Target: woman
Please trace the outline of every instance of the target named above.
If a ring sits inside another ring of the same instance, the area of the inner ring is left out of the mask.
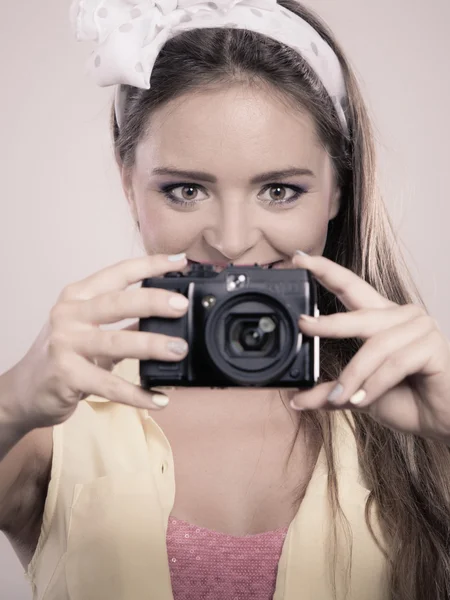
[[[22,476],[8,486],[10,501],[1,508],[2,527],[18,549],[37,599],[121,598],[275,598],[442,599],[450,597],[449,529],[450,519],[450,349],[436,322],[428,316],[401,259],[376,183],[374,147],[369,119],[355,78],[335,38],[317,16],[293,0],[282,0],[277,7],[263,1],[241,8],[248,30],[230,10],[223,24],[215,25],[222,6],[209,2],[201,31],[187,3],[178,25],[187,29],[170,38],[168,25],[177,5],[161,4],[148,20],[143,4],[127,3],[128,21],[110,5],[95,6],[91,14],[76,13],[78,24],[87,18],[101,45],[92,60],[100,84],[122,83],[111,115],[115,153],[125,193],[148,256],[116,265],[64,289],[37,341],[22,361],[2,377],[3,446],[0,481],[13,481],[20,463]],[[320,319],[299,319],[299,331],[321,338],[321,376],[319,385],[308,391],[178,389],[151,397],[139,387],[138,359],[181,360],[189,350],[183,340],[136,332],[137,324],[120,333],[102,330],[100,325],[150,315],[177,318],[188,310],[180,295],[160,290],[126,289],[130,284],[188,266],[188,261],[210,263],[220,268],[229,262],[311,270],[319,282]],[[147,63],[140,62],[137,41],[149,35],[149,27],[157,40]],[[23,492],[30,477],[43,498],[38,508]],[[286,21],[272,36],[260,32],[275,23],[275,7]],[[37,449],[39,468],[25,467],[32,450]],[[322,39],[312,40],[306,22]],[[144,88],[151,69],[151,89]]]

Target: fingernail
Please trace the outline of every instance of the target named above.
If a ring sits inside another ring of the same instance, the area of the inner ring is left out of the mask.
[[[167,396],[160,394],[152,394],[152,402],[159,407],[165,407],[167,406],[169,402],[169,398]]]
[[[343,387],[339,382],[333,389],[327,397],[327,400],[332,403],[338,400],[341,396],[344,389]]]
[[[184,355],[186,352],[188,348],[188,344],[184,341],[169,341],[167,346],[170,352],[171,352],[178,355]]]
[[[306,408],[300,407],[295,404],[293,400],[291,400],[290,403],[291,408],[297,411],[301,411],[306,410]]]
[[[301,256],[308,257],[309,257],[309,254],[306,253],[300,250],[296,250],[296,252],[295,253]]]
[[[185,296],[179,295],[174,295],[169,298],[169,305],[174,308],[177,309],[184,309],[188,306],[189,302],[187,298]]]
[[[172,255],[168,256],[168,260],[172,262],[176,262],[186,257],[186,252],[174,255]]]
[[[317,323],[317,319],[318,318],[307,315],[302,314],[301,316],[300,314],[300,319],[305,321],[313,323]]]
[[[355,394],[350,397],[349,402],[353,405],[359,405],[366,398],[367,394],[365,390],[361,389],[355,393]]]

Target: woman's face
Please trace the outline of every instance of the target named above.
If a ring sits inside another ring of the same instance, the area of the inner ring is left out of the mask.
[[[186,95],[164,106],[154,113],[147,134],[137,147],[135,165],[130,172],[122,171],[123,186],[135,218],[139,221],[144,247],[148,254],[186,252],[189,260],[224,266],[230,262],[240,265],[267,264],[283,260],[279,267],[287,266],[296,249],[312,254],[322,254],[326,240],[328,221],[338,214],[340,193],[336,186],[331,160],[319,143],[311,117],[292,109],[266,92],[242,87],[230,88]]]

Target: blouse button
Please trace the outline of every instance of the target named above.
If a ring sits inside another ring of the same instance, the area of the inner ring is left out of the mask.
[[[161,465],[161,471],[163,475],[167,470],[168,468],[168,462],[165,460],[164,460]]]

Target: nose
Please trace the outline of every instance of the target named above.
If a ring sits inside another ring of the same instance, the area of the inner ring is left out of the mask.
[[[225,258],[232,262],[246,255],[250,249],[254,247],[260,238],[261,233],[256,225],[254,217],[250,206],[235,200],[227,199],[222,205],[216,216],[214,223],[204,230],[204,239],[210,247],[214,248]]]

